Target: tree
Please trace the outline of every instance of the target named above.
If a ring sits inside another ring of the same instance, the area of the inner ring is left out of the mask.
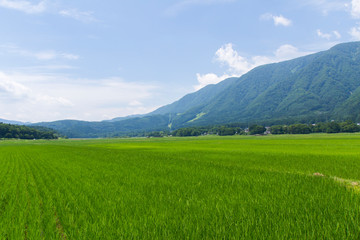
[[[50,129],[46,128],[41,128],[37,129],[32,127],[23,126],[7,124],[0,123],[0,138],[6,138],[27,139],[54,139],[58,138],[56,132]]]
[[[340,123],[340,126],[341,132],[358,132],[360,131],[360,127],[356,124],[350,120],[345,122]]]
[[[289,134],[309,134],[311,131],[310,127],[308,125],[304,124],[294,124],[289,126],[288,126],[287,130]]]
[[[284,126],[280,125],[273,125],[275,126],[271,126],[270,130],[271,134],[284,134],[286,133],[284,128],[285,128]]]
[[[340,131],[340,125],[336,122],[331,122],[327,124],[326,132],[329,133],[339,133]]]
[[[236,131],[236,129],[235,128],[221,127],[219,130],[218,134],[221,136],[234,135],[235,135]]]
[[[265,134],[263,133],[267,130],[266,129],[264,126],[258,125],[254,124],[256,125],[253,125],[249,127],[249,131],[251,135],[258,134]]]
[[[147,137],[163,137],[164,135],[165,134],[161,131],[154,131],[149,133],[148,132]]]

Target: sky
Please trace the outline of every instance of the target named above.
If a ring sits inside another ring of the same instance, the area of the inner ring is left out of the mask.
[[[71,119],[94,121],[106,120],[127,115],[148,113],[161,106],[172,103],[187,94],[200,89],[208,84],[215,84],[229,77],[240,76],[259,65],[282,61],[329,49],[339,43],[360,40],[360,0],[170,0],[108,0],[104,1],[94,0],[0,0],[0,118],[28,122],[35,122]]]

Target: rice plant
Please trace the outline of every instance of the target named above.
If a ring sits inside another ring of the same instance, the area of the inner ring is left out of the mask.
[[[326,135],[315,135],[252,137],[248,136],[183,138],[141,139],[60,140],[54,141],[0,141],[0,239],[234,239],[357,239],[360,234],[360,134],[346,134]]]

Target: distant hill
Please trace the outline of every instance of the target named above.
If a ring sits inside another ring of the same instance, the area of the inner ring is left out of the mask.
[[[26,125],[31,123],[25,122],[27,123],[23,122],[10,120],[2,119],[0,117],[0,123],[12,124],[19,125]]]
[[[57,139],[58,135],[54,130],[42,127],[30,127],[22,125],[18,125],[5,123],[0,123],[0,139]]]
[[[168,117],[164,115],[155,115],[153,116],[147,116],[127,119],[119,121],[112,121],[92,122],[73,120],[63,120],[52,122],[43,122],[30,125],[33,126],[41,126],[57,130],[60,133],[70,138],[87,138],[110,137],[114,137],[126,135],[130,133],[134,133],[150,131],[157,131],[162,130],[167,127],[168,123]]]
[[[52,123],[40,123],[39,125],[50,127],[73,136],[81,137],[92,136],[106,136],[116,133],[124,133],[138,131],[147,131],[161,129],[175,129],[186,126],[222,124],[231,122],[276,124],[281,123],[308,122],[314,122],[334,120],[345,120],[349,119],[360,122],[360,42],[351,42],[337,45],[328,50],[288,61],[260,66],[247,73],[239,78],[231,78],[217,84],[207,86],[196,92],[187,95],[173,103],[162,107],[146,115],[109,122],[60,121]]]
[[[113,122],[125,120],[129,119],[138,118],[145,116],[147,114],[134,114],[136,115],[131,115],[123,117],[120,117],[114,118],[110,120],[104,120],[101,122]]]

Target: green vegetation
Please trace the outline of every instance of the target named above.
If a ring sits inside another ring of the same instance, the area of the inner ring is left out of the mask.
[[[112,122],[111,121],[93,122],[82,121],[72,120],[64,120],[52,122],[36,123],[31,126],[41,126],[49,128],[54,129],[64,136],[71,138],[87,138],[110,137],[137,136],[144,136],[149,131],[161,131],[167,129],[168,121],[168,116],[153,115],[155,116],[151,116],[139,117]]]
[[[220,137],[212,136],[196,138],[111,139],[97,140],[18,141],[12,140],[0,142],[0,239],[357,239],[360,234],[360,134],[312,134],[306,135],[251,136]]]
[[[171,132],[169,131],[155,131],[148,133],[138,133],[137,136],[158,137],[172,136],[183,137],[193,136],[208,135],[217,135],[221,136],[238,135],[243,135],[248,134],[252,135],[261,134],[298,134],[321,133],[341,133],[339,132],[349,133],[360,132],[360,126],[349,120],[344,122],[335,122],[335,121],[324,123],[323,122],[314,124],[302,124],[280,125],[274,125],[267,129],[264,126],[255,124],[251,125],[247,131],[242,127],[246,124],[236,123],[215,126],[201,127],[191,127],[181,128]]]
[[[324,123],[310,124],[293,124],[288,126],[286,125],[279,125],[271,126],[270,130],[272,134],[299,134],[320,133],[335,133],[346,132],[350,133],[355,132],[360,132],[360,126],[359,126],[351,121],[341,122],[337,122],[333,121],[333,122]]]
[[[58,137],[56,132],[51,129],[49,129],[42,127],[29,127],[25,126],[8,124],[0,123],[0,139],[3,138],[12,139],[10,138],[19,139],[57,139]]]
[[[255,124],[255,125],[250,126],[249,128],[249,132],[251,135],[258,134],[265,134],[263,133],[267,130],[266,129],[264,126],[258,125]]]
[[[149,114],[152,115],[166,115],[170,114],[174,117],[179,117],[183,113],[187,111],[192,108],[207,104],[209,102],[216,96],[233,84],[239,78],[230,78],[225,81],[223,81],[217,84],[210,84],[205,87],[194,93],[188,94],[179,100],[171,104],[162,107]]]
[[[198,114],[197,113],[196,118],[192,119],[193,120],[187,121],[190,123],[195,121],[199,119],[203,116],[207,114],[206,113],[202,113],[204,112]]]
[[[360,84],[358,80],[360,76],[360,42],[354,42],[337,45],[329,50],[288,61],[260,66],[245,74],[235,81],[231,80],[230,85],[206,102],[195,103],[180,116],[172,120],[174,128],[189,126],[188,119],[194,119],[198,113],[207,113],[190,124],[195,126],[214,124],[222,124],[232,122],[267,122],[266,125],[283,124],[292,124],[298,122],[324,122],[332,119],[340,121],[350,119],[356,122],[360,122],[359,108],[360,92]]]
[[[217,126],[201,127],[193,127],[181,128],[170,133],[172,136],[183,137],[192,136],[209,135],[213,135],[226,136],[233,135],[238,134],[236,135],[241,135],[245,134],[244,130],[239,127],[239,126],[235,124],[233,125],[225,125],[221,126],[221,125]]]

